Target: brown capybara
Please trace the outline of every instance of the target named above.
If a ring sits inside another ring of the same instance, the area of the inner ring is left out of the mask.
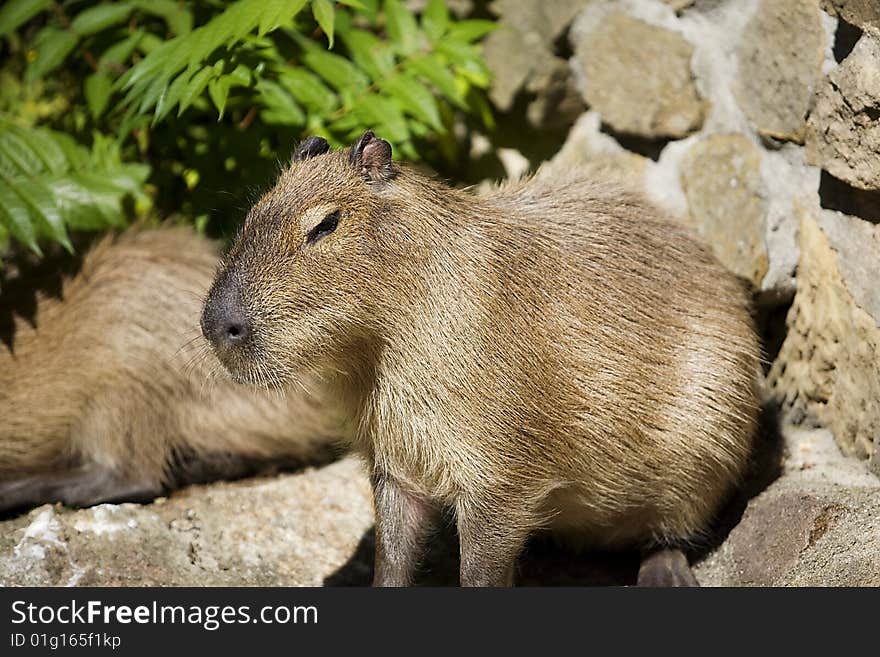
[[[756,428],[759,346],[751,324],[746,290],[689,232],[640,197],[574,172],[565,177],[516,182],[481,197],[448,187],[392,161],[391,145],[367,132],[350,148],[332,153],[323,139],[307,139],[272,189],[251,210],[208,295],[201,324],[219,359],[237,381],[265,384],[323,377],[356,426],[355,446],[369,461],[377,514],[375,584],[407,585],[437,511],[451,511],[456,518],[461,548],[460,580],[463,585],[510,585],[518,555],[530,534],[546,530],[596,548],[636,547],[646,551],[638,579],[643,584],[695,584],[681,547],[700,538],[744,471]]]
[[[118,236],[107,236],[90,251],[53,294],[38,290],[45,281],[33,270],[7,271],[0,294],[0,473],[0,511],[58,501],[79,507],[105,501],[150,499],[183,483],[243,475],[267,464],[290,465],[325,459],[340,432],[329,410],[306,394],[242,389],[223,377],[211,376],[216,366],[200,335],[198,323],[202,301],[218,264],[215,244],[184,228],[132,229]],[[53,262],[43,262],[38,270],[53,273]]]

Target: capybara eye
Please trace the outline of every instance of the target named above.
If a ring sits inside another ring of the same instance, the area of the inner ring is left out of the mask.
[[[306,241],[311,244],[316,242],[334,231],[338,225],[341,212],[336,210],[327,214],[323,220],[308,233]]]

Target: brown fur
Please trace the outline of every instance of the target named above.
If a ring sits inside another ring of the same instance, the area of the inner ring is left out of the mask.
[[[463,584],[509,583],[514,561],[528,535],[545,528],[599,548],[679,545],[699,538],[740,477],[750,451],[756,423],[759,348],[751,326],[745,290],[688,231],[637,196],[576,173],[564,179],[535,179],[511,184],[483,197],[448,188],[363,147],[364,138],[352,149],[302,158],[281,174],[276,187],[254,206],[212,289],[208,302],[233,286],[251,324],[252,338],[237,349],[217,349],[222,361],[239,381],[264,382],[322,375],[357,425],[356,446],[368,459],[377,497],[377,583],[408,584],[430,521],[438,508],[455,511],[461,540]],[[325,215],[340,209],[338,229],[311,245],[305,236]]]
[[[200,305],[218,263],[214,244],[186,229],[131,230],[117,237],[108,236],[87,254],[78,273],[64,281],[60,298],[40,293],[35,315],[29,322],[17,315],[0,345],[0,509],[61,500],[73,504],[88,504],[109,499],[153,496],[181,483],[242,474],[264,462],[301,463],[327,456],[329,443],[339,435],[330,414],[321,404],[303,395],[240,389],[223,378],[212,377],[215,361],[205,359],[198,324]],[[5,312],[14,304],[9,284],[4,289]],[[32,294],[31,281],[18,284]]]

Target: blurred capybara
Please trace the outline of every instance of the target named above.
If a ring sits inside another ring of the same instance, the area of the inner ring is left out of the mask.
[[[327,459],[340,432],[331,412],[312,396],[300,391],[243,390],[215,372],[217,368],[204,345],[198,325],[202,301],[217,267],[217,245],[186,228],[135,229],[104,238],[59,281],[58,269],[48,260],[35,269],[7,267],[0,293],[0,485],[0,511],[58,501],[77,506],[109,501],[150,499],[176,486],[191,482],[243,475],[268,465],[295,465]]]

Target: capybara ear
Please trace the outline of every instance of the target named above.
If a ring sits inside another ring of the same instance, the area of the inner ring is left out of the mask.
[[[325,154],[329,151],[330,147],[329,143],[324,138],[313,136],[303,141],[295,151],[292,159],[297,162],[303,161],[319,155]]]
[[[364,179],[370,182],[384,182],[392,179],[398,171],[392,160],[392,147],[387,141],[377,138],[372,131],[366,131],[352,147],[349,158],[352,165],[357,167]]]

